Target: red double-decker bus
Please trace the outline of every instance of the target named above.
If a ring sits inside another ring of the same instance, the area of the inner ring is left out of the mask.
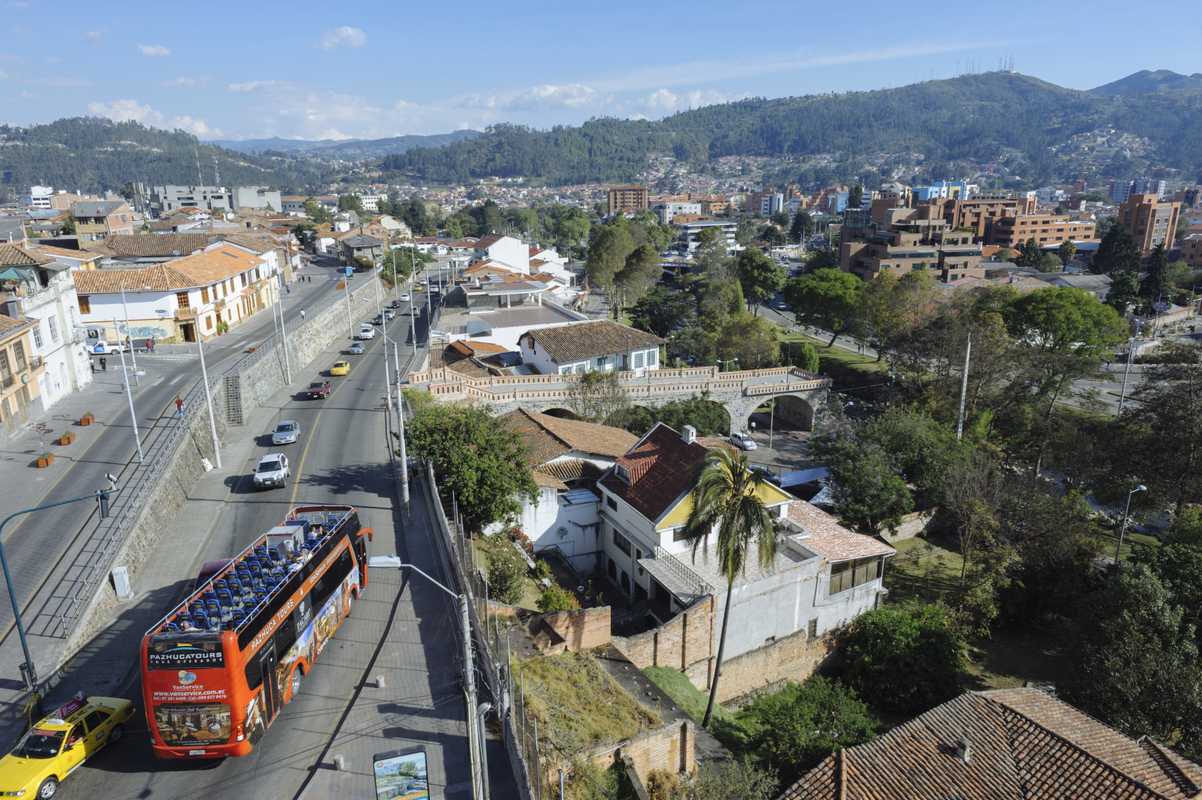
[[[361,527],[355,508],[342,505],[294,507],[282,524],[265,533],[233,559],[207,566],[191,595],[144,634],[141,651],[142,689],[154,754],[161,758],[211,758],[248,755],[283,706],[295,697],[315,660],[348,614],[367,582],[367,544],[372,531]]]

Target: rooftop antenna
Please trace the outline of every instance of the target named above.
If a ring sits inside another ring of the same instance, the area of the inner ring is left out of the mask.
[[[219,164],[217,156],[215,152],[213,157],[214,167],[214,185],[219,188],[221,185],[219,170]]]
[[[203,178],[201,170],[199,155],[198,146],[194,146],[194,152],[197,171],[198,187],[203,185]]]

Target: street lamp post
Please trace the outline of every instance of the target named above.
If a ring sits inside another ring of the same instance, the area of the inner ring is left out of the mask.
[[[1128,520],[1132,496],[1136,493],[1147,491],[1146,485],[1140,484],[1131,490],[1127,495],[1125,506],[1120,526],[1118,541],[1116,547],[1115,564],[1117,569],[1120,563],[1120,555]]]
[[[215,465],[219,470],[222,466],[219,444],[216,429],[209,381],[207,375],[207,369],[203,347],[204,334],[198,318],[197,329],[197,339],[202,375],[202,381],[208,416]],[[202,313],[209,306],[204,306]]]
[[[101,520],[107,518],[109,506],[109,496],[114,487],[114,480],[110,475],[110,486],[108,490],[98,490],[94,493],[16,511],[5,518],[0,524],[0,563],[14,615],[14,619],[25,661],[20,668],[29,690],[36,690],[37,682],[36,669],[29,649],[26,632],[3,544],[2,532],[5,526],[16,517],[64,505],[87,500],[97,501]]]
[[[285,377],[287,383],[291,384],[292,380],[290,364],[289,343],[286,332],[285,324],[284,301],[284,294],[281,290],[283,282],[283,277],[282,273],[277,273],[276,278],[277,301],[279,318],[280,341],[284,357]],[[276,311],[273,308],[273,320]]]
[[[410,569],[455,600],[459,611],[463,651],[464,689],[466,695],[469,750],[473,781],[472,800],[482,800],[482,782],[488,778],[481,771],[480,753],[483,747],[476,734],[476,716],[481,712],[477,701],[475,669],[470,621],[469,600],[467,594],[458,594],[415,565],[402,562],[398,556],[371,556],[369,560],[369,568],[387,568]]]

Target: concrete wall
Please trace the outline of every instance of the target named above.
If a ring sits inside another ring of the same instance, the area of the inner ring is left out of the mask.
[[[811,640],[804,629],[786,638],[736,657],[724,659],[718,684],[717,700],[724,703],[751,693],[770,689],[785,681],[801,682],[814,673],[831,655],[834,649],[833,636],[820,636]]]

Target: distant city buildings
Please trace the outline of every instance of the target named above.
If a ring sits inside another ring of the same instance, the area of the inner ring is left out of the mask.
[[[971,232],[954,229],[943,219],[912,220],[894,224],[889,229],[869,234],[862,239],[845,239],[840,242],[840,268],[869,281],[886,272],[900,276],[913,271],[933,271],[939,279],[948,282],[967,277],[984,277],[984,271],[981,265],[983,250]]]
[[[279,212],[284,211],[280,191],[261,186],[249,186],[247,187],[236,187],[233,191],[233,204],[235,210],[247,209],[252,210],[269,210]]]
[[[969,199],[978,187],[962,180],[950,182],[945,179],[937,183],[925,186],[915,186],[912,190],[915,201],[923,202],[936,199]]]
[[[635,213],[649,208],[649,194],[646,186],[635,184],[629,184],[609,187],[607,195],[607,211],[608,215],[631,213]]]
[[[1159,245],[1171,247],[1176,234],[1176,229],[1180,211],[1180,203],[1173,201],[1161,201],[1156,194],[1133,194],[1119,207],[1118,220],[1131,234],[1142,253],[1146,255]]]
[[[123,201],[79,201],[71,206],[70,212],[75,228],[76,235],[81,242],[100,241],[108,236],[133,233],[133,210]]]
[[[1065,241],[1087,241],[1095,238],[1096,226],[1093,221],[1078,221],[1070,219],[1067,215],[1061,215],[1038,213],[1026,213],[1013,216],[1003,216],[994,221],[987,242],[1016,251],[1030,240],[1041,248],[1059,245]]]

